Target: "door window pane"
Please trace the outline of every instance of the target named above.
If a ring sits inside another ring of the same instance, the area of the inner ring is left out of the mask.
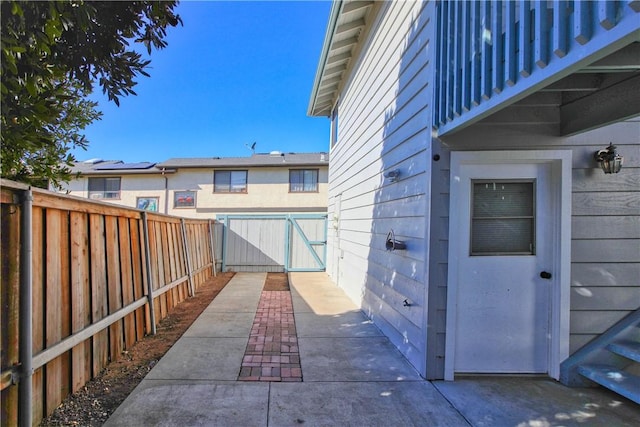
[[[472,180],[472,208],[471,231],[471,255],[535,255],[535,181],[488,181]]]

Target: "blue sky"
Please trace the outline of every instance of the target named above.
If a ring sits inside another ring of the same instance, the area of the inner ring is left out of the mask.
[[[122,98],[119,107],[103,98],[98,87],[92,98],[98,101],[103,118],[84,129],[90,143],[87,151],[77,149],[72,151],[78,160],[98,158],[131,162],[145,161],[158,162],[174,157],[211,157],[248,156],[252,152],[245,146],[256,142],[256,152],[305,152],[328,151],[329,137],[329,119],[307,117],[306,113],[326,28],[331,3],[327,1],[268,1],[252,2],[182,1],[177,9],[185,25],[169,29],[166,49],[152,52],[150,78],[140,77],[134,89],[138,95]]]

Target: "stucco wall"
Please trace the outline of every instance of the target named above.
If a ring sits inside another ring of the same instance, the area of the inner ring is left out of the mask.
[[[289,193],[289,168],[251,168],[248,173],[247,193],[214,193],[213,181],[214,171],[210,168],[201,168],[180,169],[175,173],[164,175],[122,175],[120,199],[109,199],[103,200],[126,206],[135,207],[137,197],[159,197],[158,212],[193,218],[214,218],[217,214],[230,213],[300,212],[326,212],[327,196],[328,167],[312,167],[294,167],[290,169],[318,169],[318,192],[300,193]],[[174,208],[174,191],[196,190],[196,208]],[[72,181],[60,190],[76,196],[88,197],[88,177],[82,177]]]

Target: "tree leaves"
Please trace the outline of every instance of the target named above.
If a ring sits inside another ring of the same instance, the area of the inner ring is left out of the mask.
[[[173,11],[177,1],[107,1],[93,2],[61,0],[49,2],[13,1],[0,1],[1,31],[1,57],[0,92],[2,177],[28,182],[39,182],[50,180],[54,183],[70,178],[68,166],[75,160],[68,153],[71,148],[87,146],[88,142],[82,132],[87,125],[100,118],[101,113],[96,111],[97,104],[85,99],[97,83],[109,99],[118,105],[122,96],[136,95],[134,89],[138,76],[149,76],[146,70],[151,62],[129,46],[131,42],[142,43],[149,52],[166,47],[166,29],[183,23]]]

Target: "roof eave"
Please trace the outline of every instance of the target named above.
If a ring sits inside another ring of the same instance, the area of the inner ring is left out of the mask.
[[[310,101],[307,113],[310,116],[323,116],[323,114],[318,114],[316,111],[316,104],[317,96],[324,71],[326,67],[328,55],[332,44],[338,19],[343,5],[343,0],[335,0],[332,4],[329,17],[329,21],[322,48],[321,54],[312,89]]]

